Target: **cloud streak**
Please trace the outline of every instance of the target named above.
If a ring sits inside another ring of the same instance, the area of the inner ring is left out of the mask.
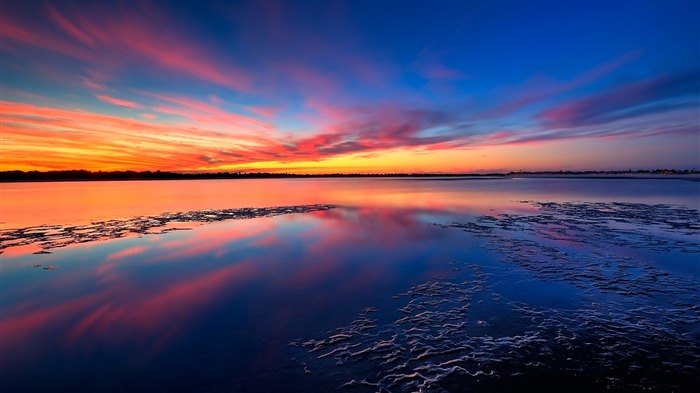
[[[269,162],[286,164],[323,161],[332,158],[380,153],[396,150],[422,152],[538,144],[562,140],[646,137],[666,135],[688,135],[699,128],[693,120],[697,115],[691,104],[697,99],[691,83],[698,80],[698,73],[686,72],[618,85],[604,92],[545,109],[534,116],[535,124],[527,129],[489,128],[461,112],[459,108],[443,110],[413,108],[390,104],[373,107],[338,108],[322,107],[331,122],[306,136],[280,135],[273,125],[248,116],[229,112],[207,101],[145,93],[144,97],[157,100],[152,111],[184,118],[190,122],[175,126],[86,112],[4,102],[0,122],[3,126],[4,165],[40,165],[26,160],[28,156],[42,156],[43,168],[52,169],[84,167],[87,162],[96,167],[183,170],[202,170]],[[98,94],[104,102],[135,109],[140,107],[136,103]],[[153,121],[152,114],[144,113],[142,117]]]
[[[80,2],[41,3],[31,7],[20,2],[6,3],[0,16],[0,49],[3,55],[2,167],[9,169],[115,169],[196,171],[319,168],[324,161],[331,168],[364,168],[360,162],[378,162],[391,155],[434,157],[463,157],[460,163],[440,162],[445,169],[479,167],[477,159],[500,147],[542,146],[553,141],[573,150],[573,141],[603,143],[610,140],[650,138],[677,146],[677,139],[690,140],[690,130],[697,127],[700,75],[697,67],[683,70],[698,54],[667,40],[675,49],[665,56],[634,37],[620,38],[620,45],[578,43],[574,34],[558,37],[515,29],[530,38],[509,37],[507,57],[501,52],[503,36],[492,36],[501,27],[522,23],[501,13],[468,8],[477,14],[484,12],[500,24],[455,21],[442,9],[429,10],[412,2],[399,9],[381,4],[326,2],[313,5],[281,2],[239,2],[217,5],[216,11],[184,2],[122,2],[114,3]],[[527,46],[528,56],[515,63],[523,43],[542,42],[542,47]],[[533,14],[529,18],[547,24],[554,20]],[[665,39],[676,36],[664,30],[657,33]]]
[[[38,49],[66,56],[106,70],[118,71],[139,63],[166,71],[228,87],[235,90],[248,91],[252,85],[254,76],[228,61],[224,61],[201,48],[196,37],[170,21],[163,10],[144,2],[138,7],[128,7],[126,3],[114,3],[109,10],[95,4],[84,4],[80,7],[67,5],[61,10],[49,3],[39,15],[31,15],[35,20],[18,20],[10,17],[9,13],[3,13],[1,20],[3,27],[0,31],[4,50],[19,52]],[[84,81],[88,87],[100,89],[101,85],[89,79]]]
[[[120,99],[105,95],[96,95],[96,99],[97,98],[101,101],[118,106],[124,107],[127,108],[138,108],[141,106],[133,102],[121,99]]]
[[[696,70],[670,75],[661,75],[645,80],[628,83],[598,94],[547,109],[538,114],[537,118],[546,125],[554,127],[573,127],[585,125],[599,125],[622,119],[678,109],[690,106],[697,106],[699,93],[700,79],[700,72]]]

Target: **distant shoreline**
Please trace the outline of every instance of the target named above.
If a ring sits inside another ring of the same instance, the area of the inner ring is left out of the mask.
[[[514,175],[508,177],[517,178],[541,178],[564,179],[626,179],[637,180],[648,179],[671,180],[679,180],[700,181],[700,173],[689,173],[687,174],[610,174],[588,175],[584,174],[580,175],[530,175],[518,176]]]
[[[0,171],[0,183],[21,182],[62,182],[85,181],[125,181],[158,180],[221,180],[242,179],[347,178],[399,178],[445,180],[478,179],[509,178],[610,179],[668,179],[700,181],[700,170],[677,170],[659,169],[657,170],[620,171],[560,171],[489,173],[481,174],[397,173],[371,174],[299,174],[277,173],[233,173],[229,172],[207,173],[179,173],[173,172],[127,171],[94,172],[83,170],[55,171],[40,172],[36,171]]]

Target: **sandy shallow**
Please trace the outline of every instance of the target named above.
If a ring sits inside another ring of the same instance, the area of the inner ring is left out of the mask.
[[[58,225],[46,225],[12,229],[0,230],[0,253],[10,247],[21,247],[34,246],[36,254],[49,253],[51,249],[68,246],[74,244],[112,239],[124,237],[163,233],[172,231],[192,229],[192,223],[204,223],[231,220],[249,219],[307,212],[328,210],[337,207],[334,205],[315,205],[283,206],[260,208],[215,209],[184,212],[166,213],[156,216],[137,217],[129,219],[112,220],[97,222],[85,225],[70,226]]]
[[[471,221],[440,224],[445,230],[462,230],[488,241],[481,247],[501,255],[502,264],[492,265],[453,260],[454,277],[437,277],[395,295],[396,309],[387,311],[368,306],[355,320],[328,333],[326,337],[302,338],[289,344],[303,352],[298,357],[306,373],[329,369],[345,378],[338,387],[360,391],[498,391],[523,385],[543,391],[688,391],[700,381],[700,295],[697,277],[670,273],[660,263],[630,256],[632,249],[667,257],[673,264],[673,255],[700,255],[700,217],[698,211],[677,206],[630,203],[550,202],[522,201],[537,208],[533,214],[498,214],[478,217]],[[535,298],[532,294],[557,286],[551,293],[566,294],[560,299]],[[388,320],[380,315],[395,315]]]

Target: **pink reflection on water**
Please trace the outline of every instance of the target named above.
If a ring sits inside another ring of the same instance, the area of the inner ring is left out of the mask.
[[[219,306],[253,283],[261,286],[263,297],[278,293],[296,293],[300,296],[324,283],[339,282],[321,296],[313,295],[312,300],[297,304],[288,299],[279,300],[288,306],[266,310],[281,322],[288,313],[290,318],[301,311],[315,313],[327,311],[339,299],[350,298],[361,288],[375,288],[388,278],[396,277],[395,264],[385,262],[368,264],[363,254],[371,250],[398,258],[413,251],[402,251],[407,242],[420,239],[424,224],[400,211],[382,211],[370,208],[325,211],[302,215],[237,221],[203,226],[194,231],[162,235],[159,241],[129,239],[139,243],[105,255],[103,260],[82,266],[73,266],[60,260],[60,251],[53,255],[64,268],[56,271],[57,275],[41,285],[44,292],[53,296],[34,295],[39,288],[31,283],[19,289],[27,299],[7,307],[3,316],[3,348],[16,356],[29,354],[23,348],[33,341],[48,342],[66,349],[79,347],[90,352],[101,345],[138,345],[155,355],[182,332],[192,328],[207,315],[215,314]],[[281,237],[280,224],[290,225],[304,224],[291,234]],[[213,260],[225,251],[232,254],[230,260]],[[143,269],[151,269],[156,262],[162,271],[146,274]],[[288,258],[293,247],[298,250],[294,259]],[[252,304],[253,308],[267,309],[265,304]],[[272,325],[264,328],[275,331],[280,327]],[[81,245],[85,252],[90,252],[89,245]]]
[[[43,337],[58,337],[64,347],[70,347],[79,342],[88,343],[105,342],[127,344],[139,343],[148,347],[155,353],[184,328],[193,319],[205,312],[207,306],[212,304],[223,289],[229,290],[261,274],[259,268],[253,262],[243,262],[198,275],[179,277],[166,283],[153,286],[139,284],[125,275],[114,276],[114,280],[101,281],[98,286],[87,295],[62,298],[49,304],[34,302],[20,303],[8,308],[3,319],[2,340],[3,348],[13,354],[21,354],[28,343]],[[97,268],[97,274],[113,274],[114,267],[110,264],[108,268]],[[58,293],[68,289],[51,285],[51,290]]]
[[[298,264],[295,270],[282,277],[279,286],[284,287],[304,288],[311,287],[316,283],[338,280],[340,285],[335,286],[333,295],[316,300],[308,307],[323,307],[335,297],[351,296],[361,288],[371,288],[397,275],[401,264],[431,250],[436,245],[430,240],[439,236],[437,232],[430,231],[429,225],[417,219],[415,215],[400,209],[350,208],[316,212],[312,214],[323,220],[323,225],[315,227],[297,236],[306,244],[305,250],[307,254]],[[436,212],[428,210],[424,212]]]
[[[180,239],[166,241],[160,245],[161,251],[158,255],[148,260],[152,263],[166,263],[174,259],[193,257],[215,250],[220,249],[225,245],[231,242],[254,238],[264,233],[275,231],[275,225],[269,220],[246,220],[239,222],[233,222],[228,224],[223,227],[219,225],[205,226],[191,235]]]
[[[157,293],[131,293],[129,297],[113,301],[107,309],[102,308],[86,316],[76,324],[69,336],[71,342],[90,334],[94,338],[117,332],[127,341],[135,340],[148,343],[154,353],[159,350],[194,318],[205,311],[204,307],[210,304],[224,288],[231,288],[260,274],[259,270],[253,263],[242,263],[227,267],[193,278],[186,278],[160,287]]]
[[[143,246],[136,246],[119,251],[114,253],[107,256],[106,260],[110,261],[119,260],[128,257],[132,257],[139,254],[143,253],[147,248]]]
[[[113,289],[105,289],[86,296],[74,299],[70,299],[48,306],[44,305],[30,311],[20,312],[30,306],[21,303],[10,308],[6,312],[9,316],[2,319],[2,339],[3,349],[14,355],[34,339],[38,339],[41,334],[50,334],[52,325],[58,321],[75,318],[89,310],[99,307],[100,303],[117,294]]]
[[[349,206],[380,207],[438,210],[449,213],[473,213],[486,214],[490,209],[523,208],[517,201],[524,200],[564,201],[573,198],[594,201],[617,201],[623,196],[624,200],[656,203],[661,199],[667,202],[698,207],[697,193],[679,192],[672,182],[647,180],[609,180],[535,179],[513,178],[458,180],[369,178],[325,179],[312,178],[308,179],[270,179],[159,181],[67,182],[53,183],[4,183],[0,185],[0,228],[20,228],[38,225],[77,225],[122,218],[160,215],[166,212],[178,212],[208,209],[285,206],[317,203]]]
[[[2,220],[0,228],[20,228],[38,225],[78,225],[115,219],[159,215],[167,212],[248,207],[264,207],[322,203],[339,204],[351,206],[381,206],[454,210],[470,209],[510,200],[510,195],[501,195],[498,187],[486,187],[484,181],[479,180],[466,183],[394,179],[247,179],[243,180],[138,181],[30,183],[5,183],[0,186],[0,192]]]

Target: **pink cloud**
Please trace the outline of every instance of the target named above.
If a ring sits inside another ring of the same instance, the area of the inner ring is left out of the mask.
[[[580,88],[600,80],[616,71],[624,66],[633,62],[642,55],[643,51],[633,51],[601,64],[584,73],[577,76],[568,81],[559,83],[548,80],[543,80],[542,75],[533,79],[518,91],[514,92],[508,92],[508,94],[517,98],[507,100],[503,103],[487,111],[478,117],[485,118],[501,116],[511,113],[531,104],[547,99],[560,94]]]
[[[3,12],[0,16],[0,25],[2,25],[2,29],[0,29],[0,45],[3,50],[10,50],[17,53],[20,50],[17,44],[25,44],[64,54],[65,55],[83,60],[92,60],[96,58],[89,51],[73,42],[61,38],[43,26],[32,28],[23,25],[17,20],[13,18],[7,13]]]
[[[265,52],[258,55],[269,60],[270,53],[274,52],[277,57],[272,62],[284,66],[274,66],[272,71],[284,73],[304,91],[313,92],[320,87],[324,89],[317,94],[323,95],[336,92],[337,81],[352,79],[354,83],[362,83],[376,88],[384,86],[399,73],[378,54],[373,52],[357,39],[361,34],[348,16],[350,12],[342,2],[328,2],[320,5],[328,16],[332,16],[334,23],[333,38],[320,35],[305,26],[310,25],[294,23],[295,20],[303,20],[308,17],[300,8],[286,2],[255,2],[249,12],[254,12],[262,17],[253,25],[236,18],[234,23],[249,27],[245,31],[249,40],[256,43],[250,47],[253,52],[264,48]],[[322,70],[309,69],[307,65],[320,62],[329,65]],[[296,65],[299,59],[305,59],[305,64]],[[264,25],[262,38],[260,32],[260,24]],[[261,41],[265,41],[266,45],[259,45]],[[269,51],[270,46],[277,49]]]
[[[92,69],[84,69],[86,76],[79,77],[84,86],[92,90],[96,90],[101,91],[107,90],[105,82],[113,80],[114,78],[113,76],[105,72]]]
[[[427,79],[442,80],[457,80],[464,79],[468,77],[468,75],[456,69],[447,66],[442,64],[435,63],[428,66],[422,69],[422,73]]]
[[[72,57],[104,69],[115,70],[138,61],[150,63],[158,69],[179,73],[237,90],[249,90],[253,80],[252,75],[227,61],[223,61],[204,50],[195,36],[189,35],[181,26],[177,26],[168,19],[163,11],[146,5],[136,10],[113,6],[117,9],[104,9],[97,6],[72,7],[59,11],[53,4],[45,8],[46,24],[40,24],[35,21],[25,23],[4,14],[0,20],[3,27],[0,32],[3,48],[19,50],[16,44],[28,45]],[[98,87],[99,83],[94,81],[87,83],[92,89]]]
[[[153,97],[170,104],[175,104],[175,106],[169,105],[164,105],[153,107],[154,111],[185,117],[195,122],[203,124],[219,125],[233,127],[239,127],[241,131],[269,131],[273,129],[272,125],[258,120],[254,118],[224,110],[212,104],[187,97],[177,96],[169,96],[144,92],[143,94]]]
[[[265,117],[269,118],[274,117],[283,109],[282,107],[258,106],[242,106],[245,110],[259,115]]]
[[[645,80],[632,82],[617,86],[604,92],[596,94],[560,105],[554,106],[539,113],[537,118],[548,126],[559,127],[573,127],[585,125],[602,124],[626,118],[641,116],[647,114],[667,111],[686,107],[691,104],[683,101],[672,103],[663,103],[664,100],[694,97],[697,100],[697,89],[693,87],[700,83],[700,72],[692,71],[671,75],[661,75]]]
[[[210,102],[216,105],[222,105],[225,103],[222,99],[217,96],[212,94],[208,97]]]
[[[22,99],[29,100],[36,102],[40,102],[47,101],[47,97],[35,94],[20,90],[14,89],[8,87],[4,87],[2,92],[4,97],[10,97],[12,96],[17,97],[21,97]]]
[[[47,10],[50,17],[56,24],[61,29],[77,39],[84,44],[90,47],[95,47],[97,43],[94,37],[77,26],[62,14],[56,10],[56,8],[50,4],[47,4]]]
[[[214,170],[225,165],[278,162],[283,164],[318,161],[338,156],[379,154],[383,151],[398,149],[416,151],[461,149],[501,145],[528,144],[575,138],[617,138],[632,135],[652,135],[647,131],[634,130],[631,123],[624,128],[596,125],[618,120],[620,112],[626,115],[645,115],[647,111],[666,110],[665,106],[656,109],[652,106],[637,107],[638,102],[651,103],[681,94],[693,84],[693,76],[660,77],[626,86],[543,111],[537,120],[564,128],[548,129],[532,126],[528,129],[483,131],[476,127],[461,127],[465,119],[456,111],[429,110],[390,104],[361,108],[336,107],[322,100],[311,101],[307,104],[326,120],[303,135],[277,135],[273,126],[256,118],[230,112],[208,102],[185,97],[141,93],[161,102],[153,111],[181,116],[190,120],[188,124],[175,125],[103,115],[82,110],[70,110],[37,106],[4,101],[0,121],[7,142],[3,144],[3,167],[10,169],[32,167],[43,169],[61,169],[90,167],[85,169],[194,170]],[[677,133],[684,129],[674,116],[656,128],[655,132]],[[152,120],[155,114],[143,113],[138,116]]]
[[[273,65],[273,71],[277,73],[293,83],[297,89],[315,96],[328,97],[336,95],[341,91],[341,86],[338,78],[327,71],[323,71],[309,66],[309,64],[294,62],[286,62]]]
[[[305,107],[311,109],[319,115],[311,118],[315,123],[322,125],[330,123],[339,123],[348,121],[358,115],[361,111],[355,108],[346,108],[331,104],[326,100],[316,97],[311,97],[305,101]]]
[[[95,95],[97,96],[95,97],[104,102],[123,107],[128,108],[138,108],[141,106],[133,102],[104,95]]]
[[[90,79],[86,77],[81,77],[81,80],[84,86],[92,90],[98,90],[102,91],[107,89],[105,85],[102,84]]]

